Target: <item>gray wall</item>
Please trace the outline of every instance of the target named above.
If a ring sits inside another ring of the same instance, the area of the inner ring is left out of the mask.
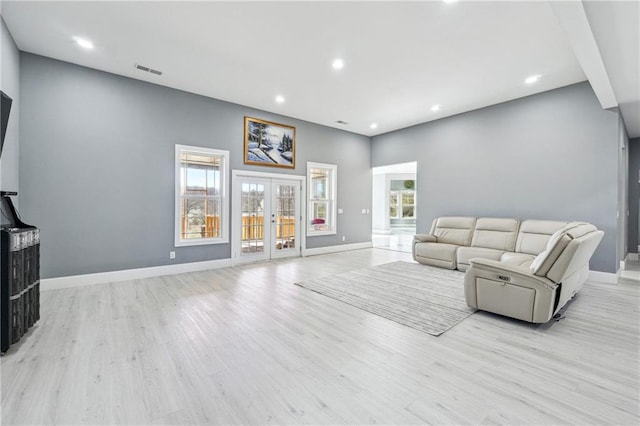
[[[3,20],[0,18],[0,80],[1,88],[13,101],[4,144],[0,161],[0,189],[8,191],[19,191],[19,147],[18,143],[19,139],[20,80],[20,67],[19,52],[12,37],[9,32]],[[18,197],[13,197],[14,204],[18,205]]]
[[[618,176],[618,112],[602,110],[588,82],[566,87],[378,136],[372,138],[372,167],[417,160],[418,232],[428,230],[433,218],[444,215],[486,216],[589,221],[605,232],[605,237],[591,261],[591,269],[612,273],[617,270],[616,255]]]
[[[232,169],[306,175],[306,161],[338,164],[338,207],[345,210],[338,218],[338,234],[334,236],[308,237],[307,248],[342,244],[341,237],[346,235],[346,243],[371,242],[371,219],[359,212],[371,204],[370,139],[366,137],[102,72],[22,52],[21,57],[21,213],[24,220],[41,227],[43,278],[154,266],[177,263],[230,258],[230,244],[176,248],[176,261],[168,260],[168,252],[174,248],[174,145],[182,144],[230,150]],[[296,126],[297,154],[295,170],[243,165],[243,119],[246,115]]]
[[[639,213],[640,205],[640,138],[636,138],[629,141],[629,191],[628,195],[629,207],[628,248],[630,253],[638,253],[640,221]]]

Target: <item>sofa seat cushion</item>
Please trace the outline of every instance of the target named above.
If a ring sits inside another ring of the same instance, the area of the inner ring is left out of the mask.
[[[457,252],[457,267],[460,271],[464,271],[468,268],[469,264],[469,260],[475,258],[479,258],[491,260],[500,260],[504,252],[503,250],[498,250],[489,248],[475,247],[460,247]]]
[[[500,261],[510,265],[522,267],[529,268],[531,264],[535,258],[535,256],[529,254],[521,253],[506,252],[501,256]]]
[[[452,269],[455,269],[456,265],[456,251],[460,246],[452,244],[440,243],[432,243],[426,242],[424,243],[417,243],[415,246],[415,259],[420,263]]]

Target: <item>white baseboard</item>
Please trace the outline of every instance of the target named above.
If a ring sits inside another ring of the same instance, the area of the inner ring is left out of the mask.
[[[54,278],[44,279],[40,279],[40,287],[42,291],[46,291],[67,288],[85,286],[113,282],[117,282],[168,275],[222,268],[231,266],[231,258],[198,262],[194,262],[143,268],[114,271]]]
[[[347,251],[354,250],[363,249],[372,247],[372,242],[366,242],[364,243],[358,243],[348,244],[333,246],[305,249],[302,254],[303,257],[325,254]]]
[[[597,271],[589,271],[589,280],[594,281],[611,284],[617,284],[618,279],[618,275],[615,273],[609,273]]]

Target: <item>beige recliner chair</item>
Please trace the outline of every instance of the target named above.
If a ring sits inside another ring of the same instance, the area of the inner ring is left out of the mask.
[[[484,259],[469,259],[470,266],[465,273],[465,296],[468,306],[534,323],[544,323],[549,321],[581,288],[587,279],[589,271],[589,262],[604,234],[592,225],[581,222],[574,222],[554,233],[549,240],[544,251],[536,256],[530,266],[518,265],[508,261],[500,261]]]

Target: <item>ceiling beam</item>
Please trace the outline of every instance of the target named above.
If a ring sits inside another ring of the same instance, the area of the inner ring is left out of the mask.
[[[597,44],[585,12],[582,1],[578,0],[571,1],[553,1],[549,2],[561,26],[565,32],[576,57],[603,108],[607,109],[617,107],[618,103],[613,90]]]

